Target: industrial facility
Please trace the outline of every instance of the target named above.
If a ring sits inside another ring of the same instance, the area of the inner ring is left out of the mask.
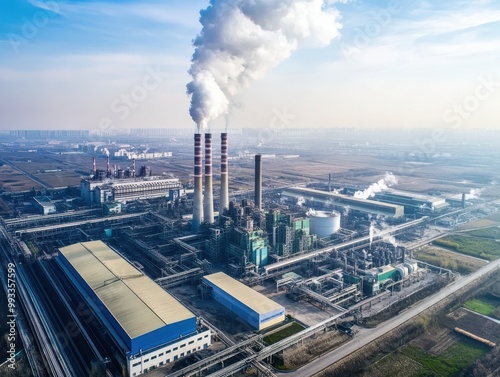
[[[192,313],[149,278],[101,241],[93,241],[74,244],[60,249],[58,260],[71,282],[109,331],[113,334],[113,338],[127,360],[128,376],[137,376],[209,346],[211,341],[209,329],[198,331],[196,317]]]
[[[398,218],[404,216],[404,206],[396,204],[375,201],[367,199],[363,199],[332,192],[327,192],[309,188],[296,187],[285,189],[282,193],[283,197],[292,199],[295,201],[300,198],[305,199],[305,204],[314,208],[314,205],[320,205],[326,207],[331,206],[329,207],[337,206],[341,208],[348,208],[353,211],[364,213],[387,216]]]
[[[32,285],[44,287],[22,290],[31,317],[45,320],[31,323],[40,344],[52,344],[48,323],[62,323],[59,332],[66,333],[65,323],[76,323],[82,336],[57,353],[45,348],[47,366],[68,375],[88,375],[92,368],[103,368],[111,376],[137,376],[157,369],[171,376],[218,373],[229,365],[231,372],[252,366],[264,373],[271,373],[263,361],[321,331],[336,331],[346,327],[339,320],[360,323],[373,303],[387,304],[394,293],[407,289],[416,292],[431,284],[434,278],[450,271],[416,259],[411,248],[432,225],[456,224],[462,216],[469,216],[464,195],[452,202],[439,195],[419,194],[386,188],[365,199],[356,196],[353,188],[331,190],[331,176],[327,186],[324,181],[299,182],[283,187],[270,182],[266,173],[267,166],[278,159],[265,159],[266,153],[254,154],[252,160],[231,160],[227,132],[222,132],[219,139],[208,132],[194,134],[194,157],[191,151],[192,139],[187,140],[189,150],[181,164],[188,169],[186,182],[167,172],[157,176],[146,165],[137,168],[135,159],[126,167],[117,167],[107,156],[105,169],[98,169],[94,156],[90,170],[74,189],[35,190],[3,195],[2,200],[12,206],[12,215],[1,219],[2,243],[11,250],[12,258],[23,262],[19,270]],[[304,329],[274,345],[265,344],[263,337],[292,326]],[[303,313],[310,312],[323,319],[312,325]],[[229,190],[238,179],[246,185],[244,190]],[[234,171],[227,161],[234,161]],[[347,335],[354,336],[350,326]]]
[[[284,321],[285,319],[285,308],[271,300],[242,283],[221,272],[204,276],[202,281],[209,291],[211,296],[245,321],[256,330],[263,330]]]
[[[169,197],[171,191],[177,190],[181,188],[181,184],[178,178],[165,178],[151,175],[151,171],[146,166],[142,166],[136,176],[134,159],[133,166],[125,171],[122,169],[111,170],[108,156],[106,170],[97,170],[95,156],[93,162],[93,172],[90,178],[82,179],[80,185],[81,196],[87,204],[100,204],[114,202],[120,202],[125,203],[130,201],[163,197]]]

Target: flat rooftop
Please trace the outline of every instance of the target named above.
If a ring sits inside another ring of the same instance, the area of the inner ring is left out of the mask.
[[[210,275],[204,276],[205,279],[248,307],[257,313],[261,315],[275,310],[284,309],[282,306],[258,292],[242,283],[236,280],[222,272],[218,272]]]
[[[338,204],[342,206],[348,206],[352,209],[360,210],[365,212],[376,213],[398,217],[404,216],[404,207],[405,206],[371,200],[363,199],[336,193],[301,187],[291,187],[283,190],[284,195],[291,194],[295,196],[300,195],[305,197],[314,196],[314,200],[319,201],[319,198],[327,198],[332,200],[333,204]]]
[[[59,249],[61,253],[91,288],[128,335],[132,339],[170,324],[193,318],[195,315],[149,278],[101,241],[89,241],[75,244]]]

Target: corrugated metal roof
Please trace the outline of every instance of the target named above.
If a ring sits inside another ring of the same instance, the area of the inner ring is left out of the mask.
[[[192,313],[148,277],[138,270],[114,251],[101,241],[90,241],[71,245],[60,249],[61,253],[69,262],[93,290],[131,339],[135,338],[166,325],[195,317]]]
[[[221,289],[259,314],[263,314],[271,311],[283,309],[283,307],[260,293],[240,282],[221,272],[209,275],[203,277],[205,279]]]

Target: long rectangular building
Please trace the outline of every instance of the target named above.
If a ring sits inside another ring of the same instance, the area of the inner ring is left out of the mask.
[[[292,187],[284,190],[282,194],[283,196],[297,199],[297,198],[302,197],[306,199],[316,203],[320,203],[324,205],[330,204],[348,208],[356,211],[393,217],[397,218],[404,216],[404,206],[365,199],[357,198],[350,196],[336,193],[301,187]]]
[[[165,197],[169,196],[170,190],[178,189],[182,186],[178,178],[143,177],[142,178],[107,179],[103,181],[86,179],[82,179],[80,183],[81,196],[87,204],[99,203],[98,204],[115,201],[122,202],[127,202],[142,199]]]
[[[102,322],[110,326],[110,332],[114,335],[116,343],[121,346],[126,356],[130,376],[135,376],[197,351],[210,345],[210,330],[198,333],[196,316],[149,278],[101,241],[90,241],[71,245],[60,249],[58,260],[70,279],[86,299]]]
[[[221,272],[209,275],[203,277],[203,281],[212,289],[212,295],[215,299],[248,323],[257,330],[261,330],[281,322],[285,320],[285,308],[260,293],[240,282]]]

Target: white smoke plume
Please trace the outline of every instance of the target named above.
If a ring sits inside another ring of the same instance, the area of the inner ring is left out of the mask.
[[[300,196],[297,199],[296,205],[301,206],[303,206],[305,204],[305,200],[304,197]]]
[[[370,249],[372,245],[375,235],[380,237],[381,232],[386,228],[389,226],[385,223],[380,223],[381,227],[380,229],[376,227],[374,222],[371,222],[370,226],[369,231]],[[398,243],[393,235],[385,234],[381,236],[382,240],[391,244],[395,247],[397,247]]]
[[[481,194],[483,190],[484,189],[475,188],[477,189],[471,189],[469,193],[467,194],[466,195],[466,199],[471,199],[478,198]]]
[[[302,44],[321,46],[327,46],[333,38],[338,37],[341,26],[339,22],[340,16],[338,11],[332,7],[333,2],[326,0],[210,0],[210,5],[205,9],[200,11],[200,20],[202,30],[193,42],[195,48],[189,72],[193,79],[187,86],[187,93],[191,96],[190,115],[198,127],[198,131],[206,127],[208,122],[227,112],[233,97],[244,88],[248,87],[252,82],[263,77],[266,72],[287,58]]]
[[[392,186],[397,184],[398,182],[395,176],[390,172],[386,172],[385,176],[377,182],[372,184],[366,189],[362,191],[357,191],[353,194],[355,198],[367,199],[371,197],[375,196],[375,194],[384,190]]]

